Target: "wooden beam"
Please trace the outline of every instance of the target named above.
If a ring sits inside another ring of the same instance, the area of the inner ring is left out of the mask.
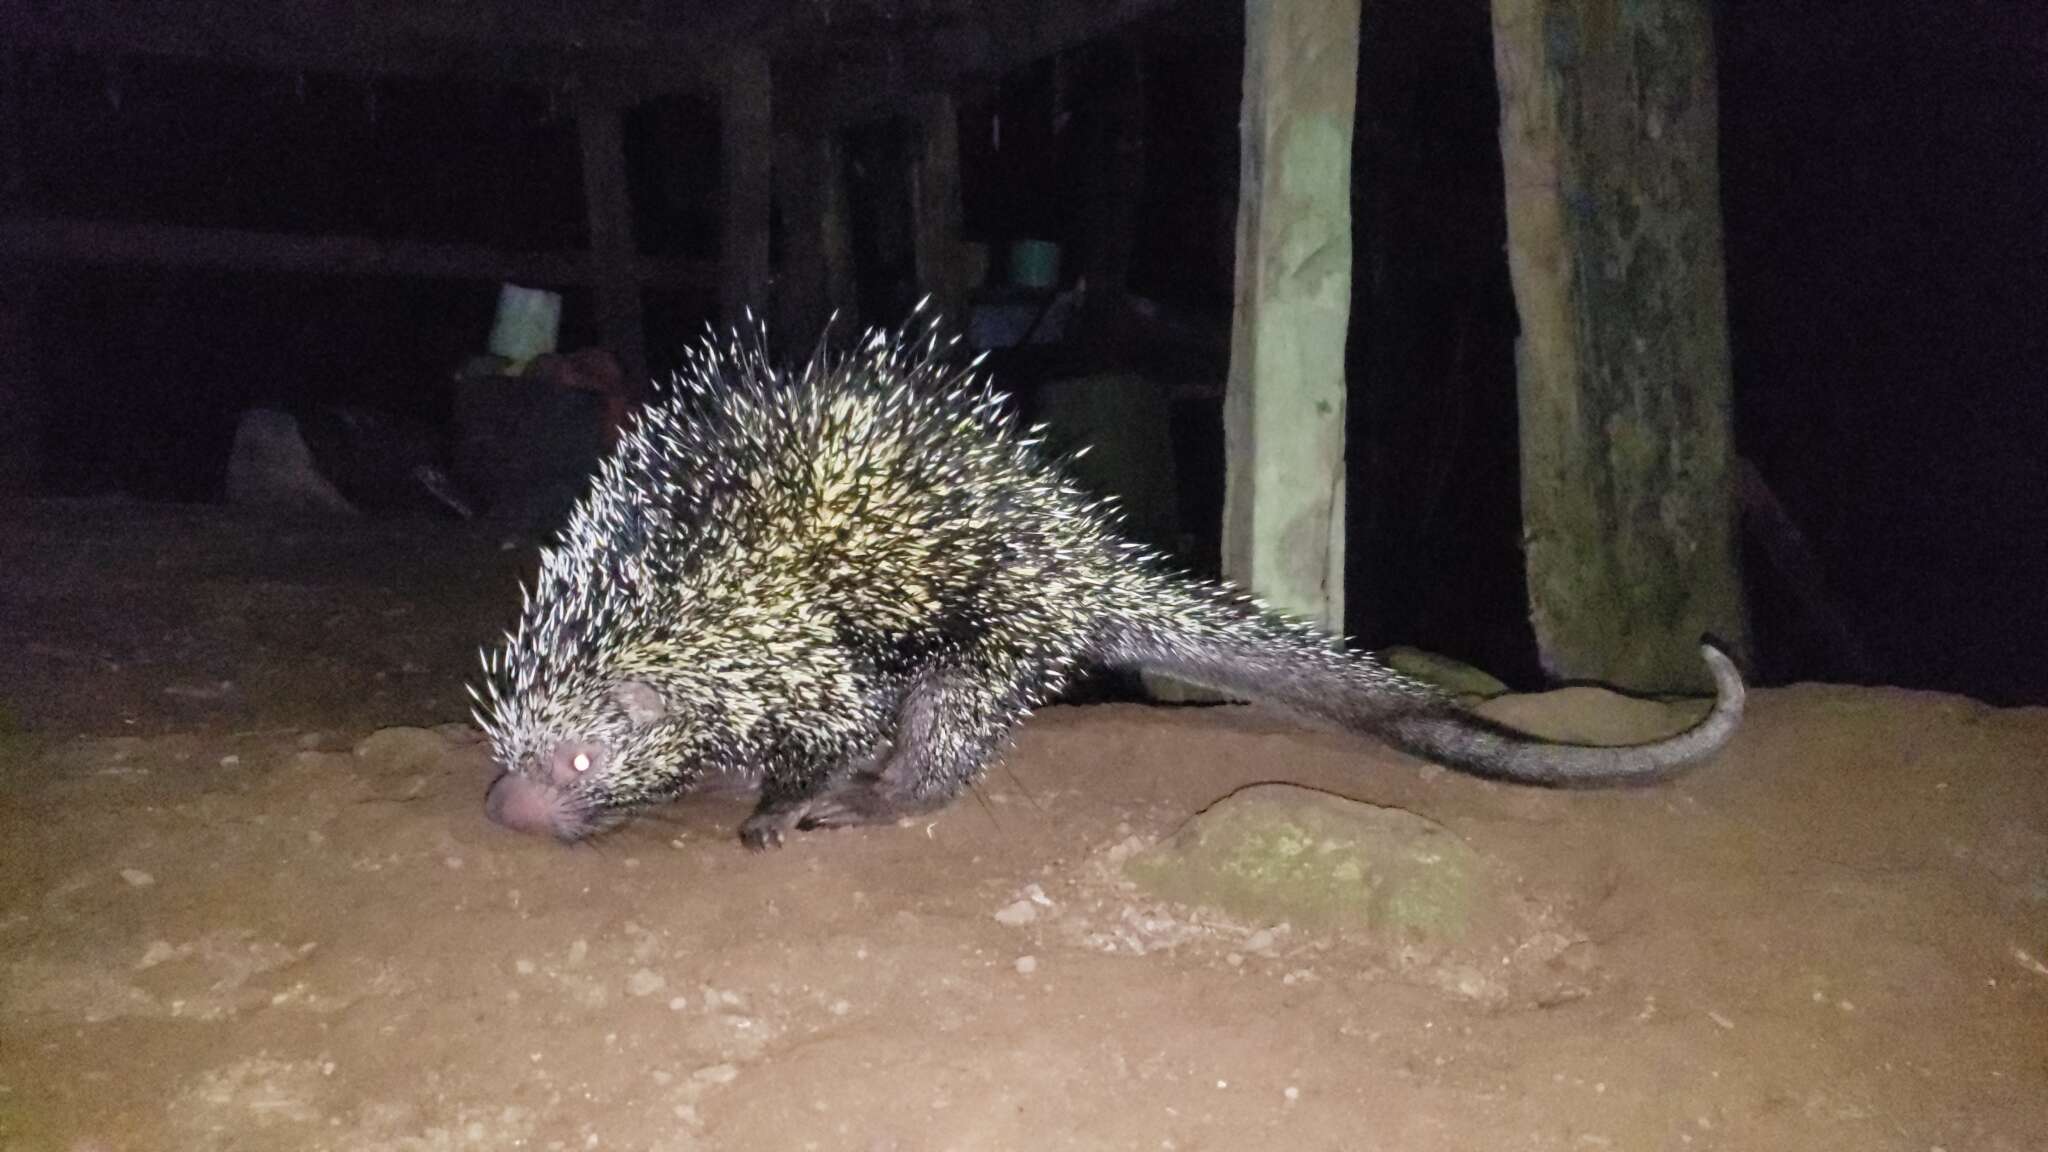
[[[354,0],[279,5],[202,0],[165,4],[155,0],[91,0],[67,4],[38,0],[0,0],[0,22],[18,46],[67,50],[98,55],[182,58],[266,69],[437,77],[454,75],[513,84],[556,84],[640,95],[703,86],[714,73],[722,27],[702,17],[694,21],[621,19],[595,7],[528,0],[502,2],[406,3]]]
[[[1695,642],[1706,632],[1739,649],[1747,644],[1738,561],[1730,367],[1718,195],[1716,90],[1709,0],[1651,0],[1622,6],[1603,0],[1492,0],[1511,273],[1521,332],[1518,350],[1524,531],[1532,622],[1545,670],[1563,679],[1594,679],[1649,692],[1706,688]]]
[[[577,110],[584,197],[590,240],[596,302],[602,342],[618,360],[628,382],[644,380],[646,365],[643,309],[639,286],[635,281],[637,250],[624,153],[622,116],[618,106],[585,99]]]
[[[729,63],[723,95],[720,130],[723,197],[720,315],[725,324],[737,323],[749,308],[758,317],[768,316],[770,283],[770,243],[774,158],[772,82],[768,57],[758,49],[737,52]]]
[[[890,35],[858,36],[793,27],[778,42],[778,57],[801,63],[813,78],[802,100],[784,109],[791,124],[824,121],[843,125],[914,107],[918,98],[934,91],[957,90],[966,79],[998,77],[1121,28],[1167,8],[1174,0],[1039,0],[1033,3],[983,5],[975,20],[932,29]]]
[[[1341,631],[1343,619],[1345,448],[1345,353],[1351,285],[1350,181],[1360,13],[1359,0],[1304,4],[1281,0],[1247,0],[1234,326],[1224,410],[1227,478],[1222,548],[1224,575],[1284,610]]]
[[[933,309],[949,327],[965,327],[965,289],[961,254],[962,208],[957,109],[951,96],[943,92],[926,95],[920,103],[920,156],[912,171],[914,256],[920,289],[931,296]]]
[[[591,287],[599,280],[589,251],[520,252],[476,245],[438,244],[342,236],[318,236],[27,216],[0,217],[0,258],[30,262],[116,266],[188,267],[289,274],[509,281],[536,287]],[[703,289],[715,282],[713,269],[699,261],[641,257],[636,261],[634,276],[645,287]]]

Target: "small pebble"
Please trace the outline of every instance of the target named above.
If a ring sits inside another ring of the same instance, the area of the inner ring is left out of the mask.
[[[138,869],[129,868],[121,870],[120,876],[131,886],[139,888],[150,887],[157,882],[151,873]]]
[[[699,1069],[692,1074],[692,1079],[701,1083],[722,1085],[730,1083],[736,1079],[739,1073],[737,1067],[729,1063],[723,1063]]]
[[[994,917],[998,922],[1008,926],[1019,926],[1033,922],[1038,917],[1038,909],[1029,899],[1020,899],[994,913]]]
[[[632,974],[627,983],[627,988],[630,994],[637,997],[649,996],[664,989],[667,982],[662,975],[646,968],[642,968]]]
[[[531,959],[522,958],[515,960],[515,971],[522,976],[532,976],[536,970],[536,965]]]
[[[219,761],[220,766],[225,767],[234,767],[240,764],[241,760],[240,755],[230,754],[221,757]]]
[[[1029,975],[1036,971],[1038,962],[1034,956],[1027,955],[1018,958],[1014,963],[1015,971],[1022,975]]]
[[[688,1002],[685,996],[678,995],[671,998],[668,1002],[668,1007],[673,1011],[683,1011],[687,1006]]]
[[[1283,1095],[1286,1100],[1291,1103],[1299,1100],[1300,1092],[1298,1087],[1290,1085],[1284,1089]]]

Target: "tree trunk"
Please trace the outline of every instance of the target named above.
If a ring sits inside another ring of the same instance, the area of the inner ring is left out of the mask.
[[[1709,683],[1695,647],[1704,632],[1740,648],[1746,641],[1738,571],[1728,351],[1716,156],[1717,118],[1709,0],[1492,0],[1512,281],[1521,323],[1518,360],[1525,537],[1532,620],[1543,665],[1555,677],[1595,679],[1641,690],[1695,690]]]

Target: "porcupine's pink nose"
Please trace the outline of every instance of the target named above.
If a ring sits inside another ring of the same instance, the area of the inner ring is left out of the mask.
[[[493,821],[517,831],[548,835],[564,841],[576,839],[581,831],[565,795],[559,790],[545,783],[515,772],[503,772],[491,785],[486,798],[486,814]]]

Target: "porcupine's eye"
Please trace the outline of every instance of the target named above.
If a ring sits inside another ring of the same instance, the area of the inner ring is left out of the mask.
[[[574,788],[585,779],[601,773],[609,760],[609,749],[602,742],[587,740],[563,740],[553,747],[547,766],[548,779],[559,788]]]

